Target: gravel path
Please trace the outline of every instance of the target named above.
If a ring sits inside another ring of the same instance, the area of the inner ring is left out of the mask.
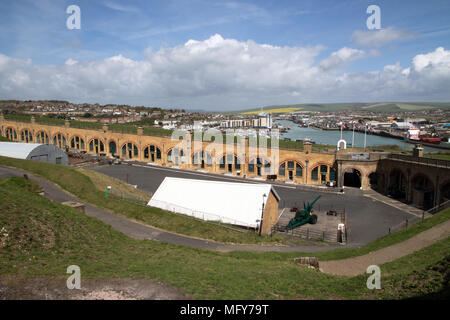
[[[145,239],[158,241],[200,249],[224,252],[235,251],[262,251],[266,252],[270,251],[283,252],[311,252],[326,251],[342,247],[339,245],[299,245],[295,246],[275,245],[251,245],[229,244],[182,235],[166,231],[146,225],[139,222],[130,220],[84,202],[78,199],[56,185],[44,179],[18,169],[0,166],[0,177],[21,176],[26,173],[29,178],[38,182],[44,190],[45,197],[56,202],[65,202],[69,201],[81,203],[85,206],[85,215],[98,219],[130,237],[141,240]],[[345,247],[352,247],[350,244]]]
[[[346,259],[319,262],[319,267],[322,272],[337,275],[354,276],[365,273],[369,265],[380,265],[400,258],[413,253],[446,238],[450,236],[450,220],[435,226],[402,242],[370,253],[362,256]]]

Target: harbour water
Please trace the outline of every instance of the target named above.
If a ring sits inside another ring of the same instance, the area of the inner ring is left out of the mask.
[[[281,134],[281,139],[288,138],[294,141],[299,140],[309,139],[318,144],[327,144],[336,146],[341,137],[341,130],[322,130],[309,127],[306,128],[300,127],[292,121],[282,120],[277,120],[276,123],[286,127],[290,126],[290,130]],[[414,145],[399,139],[367,134],[366,137],[366,146],[370,147],[384,145],[397,145],[402,149],[411,151]],[[354,147],[364,147],[364,133],[356,132],[354,134]],[[351,147],[353,136],[353,131],[342,131],[342,137],[347,143],[347,147]],[[425,153],[430,153],[442,151],[438,149],[429,147],[424,147]]]

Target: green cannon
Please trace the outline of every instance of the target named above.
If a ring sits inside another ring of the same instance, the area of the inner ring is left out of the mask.
[[[285,229],[287,231],[298,227],[308,223],[312,224],[316,224],[317,222],[317,216],[311,213],[313,209],[313,205],[314,205],[316,201],[318,201],[321,196],[320,194],[319,196],[310,203],[309,202],[307,206],[304,202],[304,208],[301,210],[297,210],[295,217],[291,219]]]

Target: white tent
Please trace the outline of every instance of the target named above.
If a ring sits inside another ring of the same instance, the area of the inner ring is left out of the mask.
[[[10,157],[11,158],[32,160],[48,162],[61,164],[66,165],[68,164],[68,158],[64,151],[57,147],[53,145],[30,143],[2,142],[0,142],[0,156]]]
[[[205,220],[212,220],[230,224],[238,225],[255,228],[259,225],[260,221],[264,202],[264,209],[271,191],[277,200],[281,200],[270,184],[237,183],[217,181],[198,180],[166,177],[150,200],[148,205],[173,212],[184,214]]]

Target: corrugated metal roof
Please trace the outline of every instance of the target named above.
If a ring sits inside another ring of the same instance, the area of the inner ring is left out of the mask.
[[[181,213],[205,220],[214,220],[226,223],[251,227],[257,227],[258,223],[257,220],[261,219],[263,200],[265,205],[271,191],[279,201],[279,197],[270,184],[237,183],[217,181],[198,180],[166,177],[150,200],[148,205],[156,207],[173,212]]]
[[[0,156],[2,156],[21,159],[26,159],[31,152],[36,148],[42,145],[43,144],[31,143],[26,143],[4,142],[0,142]]]

